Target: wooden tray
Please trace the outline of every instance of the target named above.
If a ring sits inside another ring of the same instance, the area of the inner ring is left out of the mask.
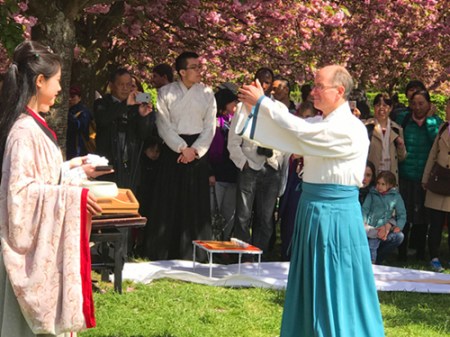
[[[101,206],[103,211],[102,214],[111,214],[115,213],[130,214],[137,214],[139,207],[139,203],[133,193],[130,189],[119,189],[119,193],[116,197],[112,198],[98,198],[97,203]]]
[[[113,217],[113,214],[108,214],[106,215],[94,216],[92,219],[92,229],[97,230],[114,228],[129,227],[141,227],[146,226],[147,218],[143,217],[138,214],[129,214],[126,218],[124,214],[120,214],[119,217]]]
[[[257,254],[262,253],[262,250],[255,246],[249,244],[245,247],[244,247],[233,241],[213,241],[211,240],[207,241],[197,240],[193,240],[193,244],[204,249],[208,251],[217,252],[239,252],[253,254]]]

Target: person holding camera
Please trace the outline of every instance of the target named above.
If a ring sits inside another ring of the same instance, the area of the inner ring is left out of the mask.
[[[96,125],[96,153],[107,158],[114,169],[114,173],[103,176],[101,180],[112,181],[120,188],[130,189],[137,194],[137,189],[141,155],[145,138],[150,135],[155,124],[155,120],[149,95],[132,90],[132,76],[125,68],[119,68],[111,74],[109,85],[110,92],[94,102],[94,118]],[[132,253],[133,242],[128,228],[122,228],[124,250],[124,259],[126,260],[128,255]]]
[[[265,255],[268,251],[274,226],[273,214],[281,183],[281,175],[284,156],[282,152],[258,146],[254,143],[242,138],[235,131],[241,104],[237,109],[238,113],[234,117],[229,131],[228,146],[231,159],[240,171],[238,174],[235,221],[234,226],[234,236],[239,239],[251,243],[262,250]],[[257,71],[255,76],[262,84],[266,96],[270,96],[273,79],[273,72],[267,68],[262,68]],[[285,104],[274,100],[275,104]],[[254,216],[251,225],[252,212]],[[253,228],[250,236],[250,226]]]
[[[151,132],[154,125],[154,118],[149,95],[144,93],[139,93],[131,90],[132,86],[132,76],[126,69],[120,68],[112,73],[109,84],[110,92],[94,102],[94,117],[97,129],[96,140],[96,153],[107,158],[114,169],[114,174],[104,176],[105,180],[117,182],[118,187],[128,188],[136,192],[137,178],[137,174],[143,141]]]

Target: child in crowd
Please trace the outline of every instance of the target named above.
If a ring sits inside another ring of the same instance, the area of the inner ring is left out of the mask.
[[[359,190],[359,201],[361,205],[363,204],[365,199],[371,188],[375,186],[376,172],[375,166],[374,165],[371,161],[367,161],[363,179],[362,184],[363,185]]]
[[[386,256],[402,243],[404,237],[401,231],[406,223],[406,211],[404,203],[396,187],[396,179],[394,174],[389,171],[383,171],[378,174],[376,181],[376,187],[370,190],[363,204],[362,209],[364,223],[368,237],[372,263],[376,264],[380,264]]]

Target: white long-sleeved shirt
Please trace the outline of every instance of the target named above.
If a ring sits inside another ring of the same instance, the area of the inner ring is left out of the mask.
[[[275,148],[285,152],[299,154],[304,156],[304,166],[303,181],[311,183],[351,185],[361,186],[366,164],[369,142],[366,129],[361,121],[352,114],[347,102],[341,105],[325,118],[309,121],[298,118],[289,113],[287,108],[261,96],[251,115],[244,106],[235,123],[235,132],[248,140],[253,140],[264,146]]]
[[[214,135],[216,126],[216,101],[212,90],[208,87],[200,83],[194,85],[189,89],[180,81],[169,84],[161,88],[158,94],[156,122],[159,134],[166,144],[174,151],[179,153],[188,146],[179,135],[188,135],[199,134],[198,139],[193,143],[192,147],[196,149],[198,153],[198,157],[202,157],[208,151]]]

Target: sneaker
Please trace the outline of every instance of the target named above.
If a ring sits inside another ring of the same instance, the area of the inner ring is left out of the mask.
[[[430,262],[431,267],[433,270],[433,271],[441,273],[442,272],[445,270],[442,266],[438,258],[433,258]]]

